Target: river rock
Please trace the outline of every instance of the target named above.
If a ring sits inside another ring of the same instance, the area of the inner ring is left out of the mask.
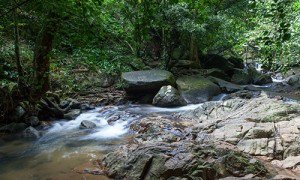
[[[122,79],[125,84],[125,90],[130,93],[136,92],[139,93],[144,92],[157,93],[162,86],[171,85],[175,85],[175,79],[172,73],[164,70],[148,70],[144,71],[136,71],[132,72],[122,73]]]
[[[40,137],[40,135],[38,131],[34,128],[30,126],[31,127],[26,128],[23,132],[23,136],[26,138],[35,138],[36,139]]]
[[[219,87],[215,84],[206,78],[202,76],[198,75],[193,75],[195,76],[183,76],[177,79],[176,83],[181,95],[185,100],[188,104],[189,103],[195,104],[204,102],[210,100],[212,97],[217,95],[221,93],[221,91]]]
[[[16,133],[21,132],[24,130],[28,127],[25,123],[10,123],[10,124],[0,127],[0,132],[12,133]]]
[[[251,78],[251,83],[257,85],[261,85],[268,84],[273,82],[271,77],[272,76],[268,74],[264,74],[256,70],[255,68],[251,67],[247,69],[248,73]]]
[[[16,122],[21,120],[24,116],[26,113],[25,109],[21,106],[17,106],[14,110],[11,116],[11,120]]]
[[[272,79],[270,75],[259,72],[254,68],[249,68],[247,69],[235,69],[234,73],[231,79],[232,82],[238,84],[245,85],[250,84],[261,85],[265,84],[272,83]]]
[[[83,111],[86,111],[95,109],[96,108],[92,105],[90,105],[86,103],[80,105],[80,109]]]
[[[92,129],[96,127],[96,124],[92,122],[87,120],[83,120],[81,123],[79,128],[82,129]]]
[[[178,90],[173,87],[169,85],[170,86],[163,86],[156,95],[153,100],[153,105],[163,107],[168,107],[181,106],[186,105],[186,104],[185,100],[181,97],[179,92],[178,91]]]
[[[226,119],[232,122],[233,124],[239,122],[273,122],[290,121],[299,116],[300,112],[300,104],[287,104],[280,100],[268,98],[267,94],[263,94],[257,98],[249,99],[242,99],[238,98],[234,99],[230,99],[223,102],[206,102],[200,107],[194,110],[183,113],[182,116],[187,118],[194,119],[200,122],[218,119]],[[223,125],[226,125],[225,121]]]
[[[255,91],[241,90],[242,91],[238,91],[234,93],[232,93],[226,96],[224,99],[225,100],[237,98],[246,99],[256,98],[259,97],[260,93],[259,91]]]
[[[68,106],[70,102],[67,100],[62,100],[59,105],[60,107],[60,108],[64,109],[68,107],[66,106]]]
[[[252,163],[252,158],[243,154],[223,149],[216,149],[208,145],[206,146],[196,145],[187,141],[183,141],[181,142],[169,143],[143,144],[137,145],[123,146],[116,151],[109,154],[102,160],[102,166],[108,169],[107,174],[110,177],[116,179],[184,179],[185,177],[189,177],[189,179],[204,179],[211,180],[233,175],[239,178],[252,173],[261,176],[267,173],[266,168],[258,161]]]
[[[28,125],[33,127],[38,126],[40,122],[39,123],[39,118],[35,116],[32,116],[28,118],[26,122]]]
[[[244,63],[243,59],[235,57],[230,57],[226,59],[230,62],[230,63],[234,65],[234,69],[235,68],[243,69],[244,67]]]
[[[202,67],[208,69],[213,68],[217,68],[223,70],[230,70],[234,68],[234,65],[228,61],[227,60],[227,59],[219,55],[213,54],[208,54],[203,57],[202,56],[201,64],[202,62]]]
[[[211,81],[218,85],[222,90],[223,88],[225,92],[235,92],[243,89],[243,87],[239,85],[229,82],[225,81],[225,80],[214,77],[208,77]]]
[[[287,82],[288,84],[297,88],[300,88],[300,74],[296,74],[298,75],[289,76],[291,77],[287,78]]]
[[[268,84],[273,82],[271,76],[267,74],[257,74],[257,75],[253,77],[253,84],[260,85]]]
[[[248,72],[247,70],[243,69],[236,69],[235,68],[234,73],[231,79],[231,82],[236,83],[234,84],[246,85],[251,83],[251,77]]]
[[[228,76],[225,72],[221,70],[216,68],[211,68],[213,69],[207,69],[205,75],[205,76],[209,76],[217,78],[228,81],[230,81],[230,76]]]
[[[78,100],[70,98],[67,99],[67,100],[69,103],[70,108],[73,109],[80,109],[81,104]]]
[[[68,112],[69,113],[64,114],[64,119],[71,120],[73,120],[80,115],[81,111],[80,109],[73,109]]]

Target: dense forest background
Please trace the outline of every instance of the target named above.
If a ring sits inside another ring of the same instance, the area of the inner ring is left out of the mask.
[[[7,112],[14,107],[14,102],[26,99],[31,102],[38,100],[49,90],[58,91],[63,94],[81,91],[91,88],[97,84],[93,78],[103,76],[114,77],[125,71],[155,68],[167,69],[172,71],[178,60],[188,60],[201,68],[201,60],[208,54],[216,54],[226,57],[236,57],[241,59],[245,62],[260,62],[266,70],[283,71],[300,63],[300,22],[300,0],[294,0],[134,0],[10,0],[0,2],[0,65],[1,117]],[[81,79],[88,79],[90,83],[82,83]],[[117,87],[121,88],[122,84],[117,82]]]

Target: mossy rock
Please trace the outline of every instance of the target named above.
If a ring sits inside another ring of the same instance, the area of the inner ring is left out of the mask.
[[[228,173],[236,177],[242,177],[248,174],[255,174],[258,176],[263,176],[269,172],[267,170],[262,163],[257,160],[251,158],[251,157],[241,153],[232,151],[233,152],[230,152],[225,156],[223,158],[222,164],[223,162],[224,167]]]
[[[217,95],[221,93],[219,86],[218,86],[208,79],[203,77],[204,76],[197,75],[193,75],[195,76],[185,76],[178,78],[176,82],[178,89],[183,97],[187,103],[191,103],[193,104],[205,102],[211,99],[212,97]]]

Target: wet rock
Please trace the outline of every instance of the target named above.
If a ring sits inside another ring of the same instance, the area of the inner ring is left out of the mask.
[[[67,107],[70,103],[70,102],[66,100],[62,100],[64,101],[61,101],[59,105],[61,109],[62,107],[63,109]]]
[[[257,161],[253,162],[250,157],[243,155],[243,154],[222,149],[216,149],[210,146],[200,146],[187,141],[180,141],[182,142],[170,143],[163,143],[147,144],[123,146],[115,152],[108,154],[102,161],[102,165],[108,169],[107,174],[110,178],[131,179],[183,179],[188,177],[188,179],[205,179],[210,180],[231,175],[239,177],[252,173],[260,176],[265,174],[268,172],[261,163]]]
[[[175,79],[172,73],[167,71],[161,70],[149,70],[145,71],[138,71],[123,73],[122,75],[122,79],[126,85],[125,86],[125,90],[130,93],[136,92],[138,93],[145,92],[149,92],[154,93],[158,92],[161,87],[163,86],[170,85],[174,85],[175,83]]]
[[[21,132],[24,130],[28,127],[25,123],[10,123],[10,124],[0,127],[0,132],[12,133],[16,133]]]
[[[131,130],[138,133],[140,135],[135,139],[140,142],[148,141],[157,142],[161,141],[166,142],[175,142],[183,138],[184,134],[182,130],[186,127],[190,125],[182,121],[174,121],[171,119],[164,117],[159,116],[155,117],[149,117],[143,118],[137,122],[133,122],[130,127]]]
[[[213,69],[207,69],[205,75],[205,76],[209,77],[209,76],[213,77],[227,81],[230,81],[230,77],[223,71],[219,69],[215,68],[211,68]]]
[[[71,109],[80,109],[81,103],[77,100],[76,99],[68,98],[67,101],[69,101],[69,105]]]
[[[220,88],[225,90],[225,92],[235,92],[243,89],[243,87],[239,85],[231,83],[215,77],[209,77],[209,79],[220,87]]]
[[[64,119],[71,120],[73,120],[80,115],[81,111],[80,109],[73,109],[68,112],[69,113],[64,114]]]
[[[245,85],[250,84],[261,85],[265,84],[272,83],[272,79],[270,75],[259,72],[254,68],[249,68],[247,69],[235,69],[234,73],[231,79],[232,82],[238,84]]]
[[[116,116],[111,116],[107,121],[109,125],[111,125],[115,122],[120,119],[120,116],[118,115],[114,115]]]
[[[29,117],[26,121],[26,123],[30,126],[34,127],[39,125],[39,123],[40,125],[39,118],[35,116],[33,116]]]
[[[300,74],[296,74],[298,75],[289,76],[291,77],[287,78],[287,82],[288,84],[297,88],[300,88]]]
[[[263,74],[263,73],[258,71],[253,67],[251,67],[247,69],[247,71],[249,75],[251,78],[251,82],[252,84],[261,85],[265,84],[272,83],[272,80],[271,75],[267,74]]]
[[[197,103],[201,103],[210,100],[212,97],[217,95],[221,93],[221,91],[219,87],[208,79],[198,75],[193,75],[195,76],[184,76],[177,79],[176,83],[181,95],[185,100],[188,103],[196,104]]]
[[[174,87],[170,86],[163,86],[156,95],[153,100],[153,105],[163,107],[168,107],[181,106],[186,105],[186,104],[185,100],[181,97],[179,92]]]
[[[92,129],[96,127],[96,124],[92,122],[87,120],[83,120],[81,123],[79,128],[82,129]]]
[[[243,69],[236,69],[235,68],[234,73],[231,79],[231,82],[242,85],[246,85],[251,83],[251,77],[248,72],[247,70]]]
[[[25,109],[21,106],[17,106],[13,112],[11,116],[12,121],[16,121],[15,122],[22,120],[22,119],[26,113]]]
[[[229,174],[233,175],[237,177],[243,177],[249,174],[255,174],[255,172],[262,173],[260,174],[265,174],[267,173],[267,169],[258,161],[250,158],[250,157],[237,152],[231,152],[226,155],[225,156],[222,162],[224,164],[225,168],[229,173]]]
[[[267,74],[256,74],[253,78],[253,84],[260,85],[268,84],[273,82],[271,76]]]
[[[90,105],[86,103],[80,105],[80,109],[83,111],[86,111],[95,109],[96,108],[92,105]]]
[[[235,68],[243,69],[244,67],[244,63],[243,59],[235,57],[229,57],[227,60],[232,64],[234,65],[234,69]]]
[[[261,92],[250,91],[246,90],[242,90],[234,93],[232,93],[227,96],[226,96],[224,100],[232,99],[235,98],[248,99],[255,98],[259,97],[260,93]]]
[[[228,76],[232,76],[234,67],[235,68],[239,68],[241,69],[244,67],[243,62],[241,59],[233,57],[227,59],[219,55],[213,54],[207,54],[201,58],[202,67],[206,69],[217,68],[225,72]]]
[[[33,138],[38,139],[40,136],[39,132],[34,128],[30,126],[31,127],[26,128],[23,132],[23,136],[26,138]]]

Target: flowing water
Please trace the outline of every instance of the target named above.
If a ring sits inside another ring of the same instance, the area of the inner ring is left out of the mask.
[[[3,137],[0,141],[0,179],[6,180],[15,179],[67,179],[71,177],[73,179],[107,179],[106,177],[100,176],[94,176],[87,174],[77,174],[88,168],[90,171],[96,168],[94,164],[95,160],[112,151],[117,147],[126,142],[130,135],[128,132],[130,123],[147,115],[155,113],[158,114],[170,115],[174,113],[194,109],[202,105],[200,104],[196,105],[192,105],[176,108],[160,108],[147,105],[140,105],[116,106],[97,108],[82,114],[74,120],[70,121],[60,121],[54,122],[48,129],[44,130],[41,138],[37,140],[28,140],[17,137]],[[84,130],[79,128],[80,124],[84,120],[88,120],[94,122],[98,127],[91,130]],[[108,123],[113,118],[115,122]]]
[[[88,174],[82,174],[78,173],[87,169],[92,170],[96,168],[94,162],[119,146],[126,143],[130,137],[129,127],[131,122],[135,121],[150,114],[162,114],[170,117],[173,113],[196,109],[203,104],[196,104],[175,108],[160,108],[148,105],[136,105],[118,106],[100,107],[82,114],[74,120],[70,121],[62,121],[53,122],[50,127],[42,131],[42,135],[40,139],[34,140],[23,139],[19,137],[4,137],[0,138],[0,180],[31,179],[65,179],[72,178],[73,180],[80,179],[95,179],[106,180],[107,178],[103,176],[95,176]],[[84,120],[88,120],[93,122],[98,126],[94,129],[90,130],[84,130],[79,128],[80,124]],[[214,101],[223,100],[227,94],[222,94],[213,98]],[[271,84],[264,86],[258,86],[262,89],[271,87]],[[280,83],[284,81],[274,79],[274,83]],[[288,102],[293,102],[288,96]]]

